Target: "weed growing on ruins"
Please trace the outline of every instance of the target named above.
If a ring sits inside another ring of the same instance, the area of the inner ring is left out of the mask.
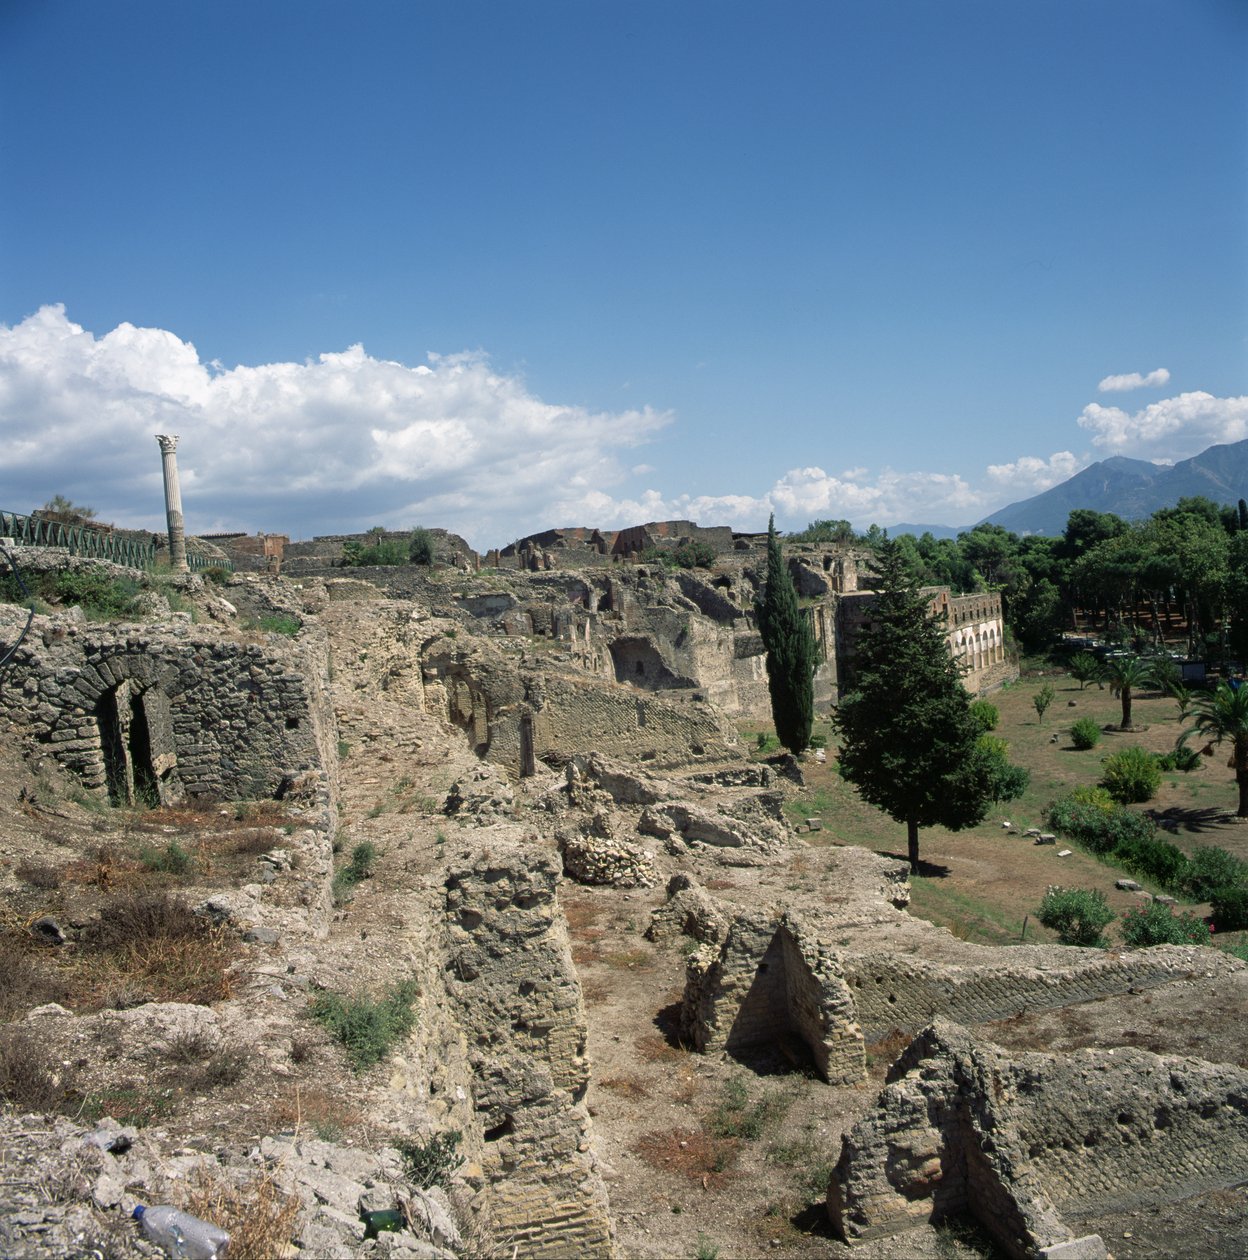
[[[463,1157],[458,1151],[462,1138],[461,1130],[453,1129],[431,1135],[425,1142],[408,1139],[399,1140],[396,1145],[402,1156],[409,1179],[422,1190],[436,1186],[447,1187],[455,1170],[463,1163]]]
[[[315,998],[308,1013],[343,1045],[353,1068],[359,1073],[382,1060],[396,1043],[415,1027],[417,1016],[411,1005],[419,994],[419,987],[413,980],[392,984],[378,1001],[365,998],[349,998],[331,991],[324,991]]]
[[[694,1260],[718,1260],[719,1254],[719,1249],[705,1233],[699,1231],[696,1250],[694,1254]]]
[[[269,633],[274,633],[288,637],[296,637],[302,628],[302,622],[296,617],[290,614],[273,614],[260,617],[254,627]]]
[[[182,878],[193,873],[195,869],[195,862],[191,854],[175,841],[171,841],[162,848],[143,846],[140,851],[140,860],[145,869],[151,872],[167,874]]]
[[[337,753],[340,760],[345,761],[351,752],[352,746],[348,741],[340,739],[337,744]]]
[[[266,1260],[292,1251],[291,1241],[301,1208],[300,1199],[282,1189],[272,1171],[266,1170],[239,1184],[227,1181],[219,1175],[201,1171],[190,1187],[184,1206],[190,1213],[224,1228],[230,1234],[229,1253],[231,1260]]]
[[[336,873],[333,880],[333,895],[336,903],[346,900],[355,886],[372,876],[378,854],[376,846],[371,841],[362,841],[353,848],[350,862]]]
[[[776,1094],[751,1103],[747,1087],[740,1078],[732,1078],[724,1084],[718,1104],[706,1123],[709,1131],[716,1138],[734,1138],[749,1141],[758,1140],[767,1126],[779,1120],[787,1109],[787,1100]]]
[[[978,1257],[982,1260],[999,1260],[1001,1253],[991,1235],[976,1221],[968,1217],[958,1216],[948,1216],[936,1226],[936,1241],[937,1253],[941,1260],[961,1260],[968,1255]]]
[[[1046,892],[1036,916],[1044,926],[1056,932],[1061,943],[1074,946],[1101,947],[1105,945],[1103,930],[1116,917],[1108,905],[1104,894],[1098,890],[1068,889],[1053,885]]]

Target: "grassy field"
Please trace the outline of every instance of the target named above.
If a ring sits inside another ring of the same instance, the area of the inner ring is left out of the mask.
[[[1176,701],[1150,691],[1134,699],[1135,732],[1105,731],[1095,750],[1074,750],[1069,735],[1071,723],[1087,716],[1104,728],[1120,720],[1120,703],[1106,688],[1086,687],[1056,670],[1028,673],[1018,682],[987,697],[1001,712],[996,734],[1008,741],[1011,760],[1028,768],[1032,778],[1023,798],[992,809],[982,825],[957,833],[934,827],[920,833],[921,874],[912,881],[912,912],[968,939],[996,945],[1020,941],[1025,918],[1027,942],[1054,939],[1035,921],[1034,914],[1048,885],[1100,889],[1120,914],[1139,901],[1114,887],[1115,880],[1125,873],[1068,843],[1045,847],[1003,831],[1005,819],[1022,829],[1045,826],[1044,809],[1053,798],[1078,786],[1099,781],[1103,757],[1133,744],[1158,752],[1171,750],[1181,729]],[[1143,807],[1158,814],[1170,840],[1189,853],[1202,844],[1216,844],[1248,860],[1248,825],[1225,820],[1236,809],[1236,781],[1217,751],[1190,774],[1164,772],[1158,796]],[[905,857],[905,827],[864,803],[835,770],[834,737],[825,721],[815,731],[828,737],[828,759],[824,766],[809,760],[803,767],[807,785],[788,807],[790,819],[799,826],[807,818],[820,818],[823,828],[806,836],[813,844],[853,844],[898,857]],[[1057,694],[1043,721],[1038,719],[1031,698],[1047,682]],[[762,726],[756,723],[742,729],[752,747]],[[1220,937],[1220,943],[1234,943],[1248,934]],[[1064,847],[1074,850],[1068,858],[1056,856]],[[1207,906],[1190,907],[1205,914]]]

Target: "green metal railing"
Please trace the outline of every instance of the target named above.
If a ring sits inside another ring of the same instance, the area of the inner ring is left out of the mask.
[[[108,530],[85,524],[70,524],[40,515],[22,514],[0,510],[0,537],[12,537],[17,545],[58,547],[65,548],[70,554],[105,560],[129,567],[148,569],[154,568],[158,549],[152,544],[117,535]],[[188,546],[187,557],[189,568],[194,572],[214,567],[233,569],[229,561],[207,556]]]

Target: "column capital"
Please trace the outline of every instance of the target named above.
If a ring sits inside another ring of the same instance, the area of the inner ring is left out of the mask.
[[[163,454],[170,454],[175,452],[180,435],[155,435]]]

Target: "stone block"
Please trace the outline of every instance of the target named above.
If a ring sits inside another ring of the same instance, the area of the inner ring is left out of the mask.
[[[1132,892],[1140,891],[1141,887],[1137,881],[1129,878],[1118,878],[1115,883],[1116,888],[1120,890]]]
[[[1048,1245],[1039,1249],[1038,1254],[1041,1260],[1106,1260],[1107,1254],[1106,1246],[1099,1235],[1094,1234]]]

